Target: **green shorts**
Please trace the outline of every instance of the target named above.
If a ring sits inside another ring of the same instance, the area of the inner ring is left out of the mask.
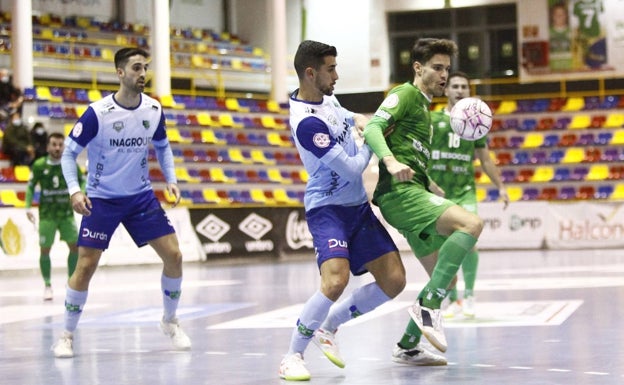
[[[467,211],[472,213],[476,215],[477,213],[477,203],[476,192],[473,190],[471,190],[458,197],[454,198],[448,198],[463,208]]]
[[[413,188],[387,193],[375,199],[385,220],[404,236],[417,258],[422,258],[438,250],[447,237],[439,234],[436,229],[436,221],[447,209],[456,203],[438,196],[422,188],[415,187]]]
[[[42,219],[39,223],[39,243],[40,247],[50,248],[53,245],[57,229],[58,229],[60,235],[60,239],[70,244],[75,244],[78,238],[78,234],[74,216],[64,218],[51,220],[49,219]]]

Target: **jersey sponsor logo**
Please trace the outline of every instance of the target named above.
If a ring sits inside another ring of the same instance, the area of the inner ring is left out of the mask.
[[[148,120],[144,120],[143,119],[142,124],[145,129],[149,129],[150,127],[150,122]]]
[[[397,94],[391,94],[393,95],[389,95],[382,103],[382,106],[386,108],[393,108],[397,106],[399,102],[399,98]]]
[[[330,142],[330,138],[328,134],[322,133],[316,133],[313,137],[313,142],[316,147],[321,148],[326,148],[329,146]]]
[[[470,155],[458,153],[448,152],[440,152],[440,159],[458,160],[466,162],[472,162],[472,156]]]
[[[337,126],[338,124],[338,119],[333,115],[329,115],[326,117],[329,122],[332,126]]]
[[[431,156],[429,149],[424,146],[420,140],[414,139],[412,142],[413,147],[419,152],[423,153],[426,157],[428,160]]]
[[[108,141],[111,147],[140,147],[147,146],[150,142],[150,137],[135,137],[133,138],[112,138]]]
[[[389,121],[391,118],[392,116],[387,112],[379,109],[375,112],[374,116],[380,117],[381,118],[387,121]]]
[[[83,130],[83,126],[81,122],[77,122],[74,126],[72,130],[72,136],[76,138],[80,136]]]
[[[348,243],[346,240],[330,239],[328,241],[328,245],[329,249],[337,249],[335,248],[343,249],[347,249],[348,247]]]
[[[121,121],[116,121],[118,122],[114,122],[112,128],[118,132],[120,132],[124,127],[124,123]]]
[[[86,238],[104,241],[108,241],[108,236],[106,233],[100,232],[91,231],[91,230],[87,228],[83,228],[81,236],[82,238]]]

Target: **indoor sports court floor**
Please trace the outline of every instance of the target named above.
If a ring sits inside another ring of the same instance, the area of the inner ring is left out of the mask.
[[[50,350],[62,327],[64,291],[64,269],[57,267],[54,272],[55,298],[44,304],[38,271],[0,272],[0,385],[82,385],[228,384],[257,385],[286,384],[277,375],[278,365],[287,348],[292,328],[302,304],[317,287],[319,281],[314,261],[295,261],[231,264],[188,263],[185,267],[185,280],[179,316],[194,345],[190,352],[172,352],[168,341],[156,327],[161,314],[159,287],[160,266],[120,267],[101,267],[92,281],[89,299],[75,338],[73,359],[55,359]],[[312,343],[306,352],[306,360],[313,377],[309,384],[337,385],[490,384],[624,384],[624,334],[622,330],[624,312],[624,252],[620,250],[582,250],[578,251],[482,251],[478,283],[477,319],[473,320],[460,319],[446,323],[449,348],[446,354],[450,365],[443,367],[410,367],[392,363],[390,354],[408,319],[406,309],[424,283],[424,274],[414,258],[406,254],[404,260],[408,273],[409,286],[397,299],[342,327],[337,336],[347,365],[345,369],[334,367]],[[353,278],[352,284],[359,284],[370,277]]]

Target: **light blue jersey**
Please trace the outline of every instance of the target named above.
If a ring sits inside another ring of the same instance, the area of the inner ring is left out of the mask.
[[[290,123],[293,137],[304,166],[309,176],[304,199],[306,211],[322,206],[333,205],[355,206],[368,202],[367,196],[363,184],[362,173],[367,166],[371,156],[369,148],[365,145],[359,148],[352,134],[353,123],[353,113],[343,108],[334,96],[324,96],[321,103],[311,103],[297,99],[298,89],[290,96]]]
[[[130,109],[120,106],[111,94],[91,104],[75,125],[66,139],[65,146],[64,160],[70,158],[65,156],[69,151],[74,159],[86,147],[88,161],[86,193],[90,198],[115,198],[135,195],[152,189],[149,177],[148,150],[150,142],[154,145],[167,182],[172,183],[176,182],[172,155],[165,128],[165,120],[161,105],[158,101],[141,93],[141,102],[136,108]],[[67,174],[64,169],[70,195],[79,190],[79,187],[71,174]]]

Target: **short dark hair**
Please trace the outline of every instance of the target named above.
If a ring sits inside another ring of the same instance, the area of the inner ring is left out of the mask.
[[[430,60],[434,55],[439,54],[447,55],[453,58],[457,53],[458,49],[456,43],[448,39],[428,38],[420,38],[415,43],[411,51],[411,63],[417,62],[424,64]]]
[[[470,86],[470,79],[467,74],[461,71],[453,71],[455,72],[451,72],[448,76],[447,85],[449,84],[451,79],[457,77],[463,78],[467,80],[467,81]]]
[[[295,55],[294,62],[294,66],[299,79],[302,79],[306,68],[310,67],[317,69],[323,65],[325,57],[330,56],[337,57],[337,51],[335,47],[319,42],[310,40],[306,40],[301,42]]]
[[[115,68],[124,68],[128,61],[130,57],[137,55],[141,55],[145,58],[149,58],[149,55],[147,51],[143,49],[134,47],[130,47],[128,48],[123,48],[117,51],[115,54],[114,60]]]
[[[58,132],[52,132],[54,133],[50,133],[47,139],[47,144],[49,144],[51,140],[51,139],[56,138],[54,139],[59,139],[63,140],[65,139],[64,135]]]

